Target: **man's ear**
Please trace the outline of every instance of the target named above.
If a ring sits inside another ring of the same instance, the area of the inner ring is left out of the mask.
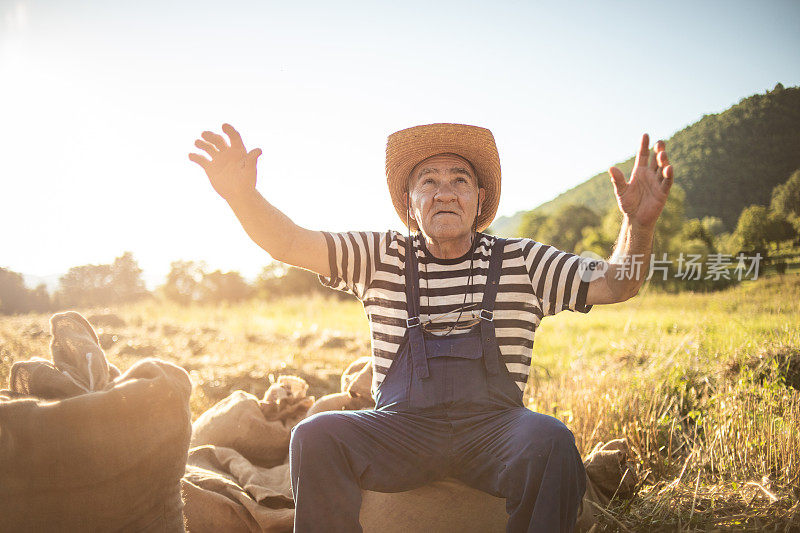
[[[485,196],[486,192],[484,188],[479,188],[479,193],[478,214],[479,215],[480,215],[482,211],[482,205],[485,199]]]
[[[413,210],[411,206],[410,193],[403,194],[403,199],[404,209],[409,216],[409,223],[416,225],[417,223]]]

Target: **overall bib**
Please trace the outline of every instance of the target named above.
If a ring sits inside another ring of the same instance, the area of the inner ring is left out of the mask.
[[[418,267],[416,255],[411,248],[411,238],[406,241],[406,272],[407,330],[398,352],[376,394],[376,409],[383,410],[425,412],[442,408],[448,409],[457,408],[480,410],[523,407],[521,391],[499,358],[500,352],[495,333],[493,314],[500,276],[505,239],[497,238],[492,248],[486,282],[479,316],[481,321],[465,333],[437,336],[423,331],[420,320]]]
[[[502,362],[494,328],[493,313],[500,278],[504,240],[497,238],[492,248],[478,324],[465,333],[438,337],[422,330],[419,309],[419,281],[416,255],[406,242],[406,295],[408,315],[406,333],[386,376],[377,391],[375,410],[322,412],[305,419],[293,428],[290,445],[290,474],[295,504],[295,532],[359,532],[360,491],[395,492],[416,488],[448,476],[496,496],[506,498],[509,532],[572,532],[585,488],[585,471],[571,432],[560,420],[524,408],[521,391]],[[409,531],[424,531],[426,524],[419,524]]]

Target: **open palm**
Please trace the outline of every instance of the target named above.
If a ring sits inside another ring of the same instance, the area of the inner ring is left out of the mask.
[[[225,199],[229,199],[239,194],[249,192],[255,189],[256,181],[256,162],[262,151],[257,148],[248,153],[239,134],[230,124],[223,124],[222,129],[230,139],[230,146],[221,135],[205,130],[201,135],[203,139],[197,139],[194,144],[209,155],[210,159],[194,153],[189,153],[189,159],[203,167],[214,189]]]
[[[616,167],[611,167],[608,171],[612,180],[618,205],[623,214],[629,217],[630,222],[645,227],[653,227],[665,205],[673,180],[674,171],[668,160],[664,141],[658,141],[655,147],[656,153],[651,156],[649,146],[649,137],[646,132],[642,137],[640,146],[635,162],[630,181],[626,181],[625,177],[622,171]]]

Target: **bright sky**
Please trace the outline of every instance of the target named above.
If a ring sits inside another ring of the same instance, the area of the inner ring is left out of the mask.
[[[800,5],[799,1],[547,2],[278,2],[46,1],[0,0],[0,266],[39,277],[60,273],[75,265],[110,262],[125,250],[133,251],[151,286],[162,281],[173,259],[206,260],[210,266],[254,276],[271,258],[249,240],[225,202],[214,193],[202,169],[186,158],[200,132],[231,122],[241,133],[248,149],[261,146],[258,187],[263,195],[300,225],[333,231],[401,229],[384,183],[385,136],[398,129],[431,122],[462,122],[491,128],[497,141],[504,173],[499,215],[532,208],[633,154],[644,131],[654,140],[667,137],[706,114],[722,111],[744,97],[771,89],[777,83],[800,86]]]

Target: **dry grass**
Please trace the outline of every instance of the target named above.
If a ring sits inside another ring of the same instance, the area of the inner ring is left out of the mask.
[[[533,372],[525,398],[531,408],[560,417],[574,430],[581,452],[588,452],[596,442],[626,436],[638,464],[639,494],[631,501],[613,503],[601,529],[641,531],[705,530],[800,531],[800,329],[800,275],[756,280],[722,293],[669,295],[645,291],[625,304],[595,307],[588,315],[564,313],[544,321],[537,333]],[[256,302],[238,306],[184,308],[160,302],[148,302],[113,310],[126,324],[101,327],[109,359],[124,369],[140,357],[153,354],[181,365],[190,372],[195,386],[191,400],[195,416],[238,387],[259,394],[267,388],[270,374],[295,373],[310,381],[310,393],[318,396],[338,390],[340,373],[349,361],[369,352],[369,330],[359,303],[313,298],[272,303]],[[12,361],[48,353],[47,315],[0,318],[0,383],[4,383]]]

